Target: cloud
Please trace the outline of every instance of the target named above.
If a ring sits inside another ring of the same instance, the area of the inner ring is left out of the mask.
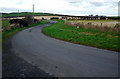
[[[79,3],[84,1],[87,2],[102,2],[100,3],[109,2],[119,2],[119,0],[66,0],[64,1],[71,2],[78,2],[76,3],[80,2]]]
[[[18,9],[21,11],[31,11],[32,13],[32,5],[35,4],[35,12],[40,12],[55,13],[61,14],[76,15],[87,15],[92,14],[97,15],[95,14],[104,15],[117,15],[118,13],[118,0],[1,0],[0,3],[0,11],[5,12],[11,12],[16,11],[16,13]]]
[[[25,2],[21,1],[18,1],[17,4],[23,4]]]
[[[104,4],[99,2],[90,2],[91,4],[95,6],[95,7],[104,6]]]
[[[10,12],[18,12],[18,10],[22,12],[26,11],[30,12],[32,10],[28,9],[29,10],[18,8],[12,8],[0,7],[0,12],[5,12],[9,13]]]

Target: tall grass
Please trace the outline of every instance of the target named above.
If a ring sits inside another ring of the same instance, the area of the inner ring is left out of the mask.
[[[101,22],[101,25],[97,25],[99,24],[95,25],[90,22],[88,23],[81,22],[67,21],[65,23],[66,25],[75,27],[76,26],[81,27],[86,29],[90,29],[99,30],[103,32],[107,32],[105,31],[109,32],[113,32],[118,33],[120,30],[120,24],[119,23],[114,26],[116,27],[110,27],[106,25],[103,25]]]
[[[11,20],[7,19],[2,19],[2,31],[9,30],[10,30],[10,27],[7,27],[10,25],[9,21]]]

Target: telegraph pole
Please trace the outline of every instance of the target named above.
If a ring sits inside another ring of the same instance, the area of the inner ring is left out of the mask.
[[[33,5],[33,24],[34,22],[34,3]]]

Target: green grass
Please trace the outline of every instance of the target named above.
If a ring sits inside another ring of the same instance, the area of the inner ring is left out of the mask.
[[[3,14],[2,17],[7,17],[18,16],[18,14],[18,13],[9,13],[7,14]],[[40,15],[44,15],[42,16],[46,15],[51,16],[57,15],[55,14],[43,13],[34,13],[35,16]],[[32,15],[34,14],[30,12],[25,13],[27,12],[22,12],[20,13],[19,14],[19,16]]]
[[[119,42],[118,39],[118,35],[117,33],[107,32],[102,32],[97,30],[89,29],[85,29],[80,27],[79,29],[75,27],[65,25],[64,22],[65,21],[59,20],[58,23],[56,23],[44,28],[44,29],[41,31],[45,34],[52,37],[63,40],[68,41],[74,43],[81,44],[89,46],[97,47],[98,48],[107,49],[111,50],[118,51],[119,45],[118,47]]]
[[[41,21],[40,23],[29,25],[31,26],[25,27],[19,27],[11,28],[11,29],[7,31],[3,31],[2,34],[2,42],[3,46],[5,46],[5,42],[13,36],[18,32],[22,30],[26,29],[30,27],[36,26],[42,24],[48,23],[48,21]],[[2,23],[3,27],[7,27],[5,28],[9,27],[9,20],[2,20]]]
[[[10,25],[9,20],[10,19],[6,19],[2,20],[2,27],[5,28],[6,28]]]

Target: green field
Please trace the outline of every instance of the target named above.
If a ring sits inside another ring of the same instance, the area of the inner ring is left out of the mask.
[[[97,47],[98,48],[107,49],[111,50],[118,51],[119,47],[118,35],[117,33],[107,32],[103,32],[96,30],[90,29],[86,29],[79,27],[81,28],[71,27],[73,26],[68,26],[64,24],[64,21],[60,20],[59,19],[58,23],[56,23],[44,28],[44,29],[41,31],[45,34],[52,37],[63,40],[68,41],[74,43],[81,44],[89,46]]]
[[[3,14],[2,17],[6,17],[19,16],[17,15],[21,16],[32,15],[34,14],[30,12],[22,12],[20,13],[13,13]],[[42,15],[45,16],[43,15],[47,16],[45,15],[50,16],[55,16],[56,14],[43,13],[34,13],[35,17],[36,16],[40,15],[39,16],[41,15],[42,17]]]
[[[42,24],[48,23],[48,21],[41,21],[40,23],[29,25],[31,26],[23,27],[15,27],[10,29],[6,31],[3,31],[2,34],[2,39],[3,47],[5,44],[6,40],[10,39],[10,38],[18,32],[22,30],[26,29],[30,27],[36,26]],[[10,20],[2,20],[2,27],[5,28],[9,28],[9,24],[10,26],[9,21]]]

